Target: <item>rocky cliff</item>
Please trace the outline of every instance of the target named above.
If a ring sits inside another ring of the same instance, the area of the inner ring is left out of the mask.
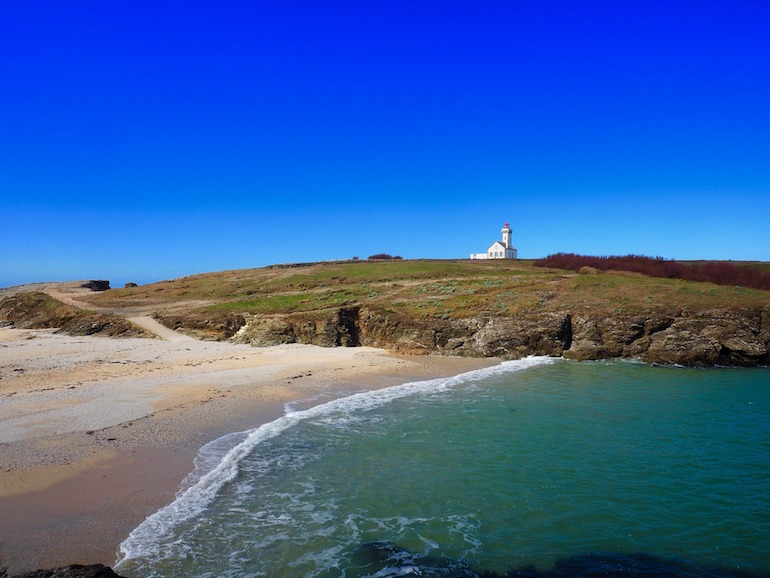
[[[565,357],[578,360],[623,357],[637,358],[650,363],[677,364],[689,366],[738,365],[757,365],[770,363],[770,313],[767,309],[757,310],[746,309],[740,310],[715,309],[695,313],[679,310],[648,315],[613,316],[602,318],[579,316],[573,320],[573,344],[565,353]]]
[[[396,313],[361,307],[312,314],[243,316],[243,325],[232,340],[259,346],[287,343],[305,343],[331,347],[365,345],[409,353],[425,353],[515,359],[531,355],[563,356],[575,360],[591,360],[611,358],[633,358],[652,363],[692,366],[735,365],[745,366],[770,364],[770,311],[766,309],[717,309],[694,313],[684,310],[672,309],[646,313],[605,316],[551,312],[517,317],[478,317],[459,319],[412,319]],[[220,338],[230,338],[226,332]]]
[[[197,310],[155,314],[156,319],[170,328],[181,330],[199,339],[227,340],[259,346],[293,343],[310,344],[327,347],[374,346],[405,353],[420,353],[513,359],[534,355],[562,356],[576,360],[592,360],[612,358],[632,358],[652,363],[698,366],[733,365],[741,366],[770,365],[770,307],[723,307],[693,311],[686,307],[659,307],[643,311],[608,314],[589,308],[553,311],[553,299],[549,311],[531,311],[518,315],[484,315],[458,318],[409,316],[401,311],[366,305],[324,309],[300,313],[254,314]],[[122,317],[78,310],[60,303],[41,293],[24,293],[0,301],[0,321],[22,328],[56,328],[75,335],[100,334],[114,336],[145,335]]]

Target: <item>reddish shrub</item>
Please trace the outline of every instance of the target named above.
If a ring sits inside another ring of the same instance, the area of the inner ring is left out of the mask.
[[[652,277],[675,278],[693,281],[709,282],[721,285],[733,285],[766,290],[770,290],[770,274],[749,266],[740,266],[733,263],[721,261],[713,261],[700,264],[687,264],[658,257],[654,258],[636,255],[616,256],[587,256],[568,253],[558,253],[533,262],[536,266],[557,268],[578,271],[583,267],[591,267],[603,271],[611,270],[636,272]]]

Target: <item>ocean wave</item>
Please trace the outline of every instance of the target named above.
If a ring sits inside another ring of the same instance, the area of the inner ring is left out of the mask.
[[[196,459],[194,470],[185,480],[174,501],[151,515],[134,530],[121,545],[116,570],[135,559],[153,559],[163,557],[163,543],[172,537],[174,529],[181,523],[198,515],[213,501],[223,486],[235,479],[239,471],[239,464],[252,453],[256,446],[277,436],[301,422],[310,419],[335,418],[341,420],[352,419],[364,412],[411,395],[437,393],[466,383],[556,362],[555,358],[534,356],[450,377],[414,382],[377,390],[363,392],[334,400],[302,410],[293,411],[273,421],[250,431],[231,434],[204,446]]]

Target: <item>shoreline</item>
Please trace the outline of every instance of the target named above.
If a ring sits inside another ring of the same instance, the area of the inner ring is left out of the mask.
[[[172,501],[183,480],[193,469],[193,460],[202,446],[225,435],[254,428],[283,416],[287,402],[302,402],[304,408],[358,392],[438,377],[446,377],[499,363],[497,359],[396,355],[374,348],[323,348],[306,345],[287,345],[264,348],[200,341],[173,343],[158,340],[63,336],[44,330],[0,329],[0,400],[0,516],[5,522],[0,529],[0,566],[13,573],[72,564],[115,564],[119,544],[148,516]]]

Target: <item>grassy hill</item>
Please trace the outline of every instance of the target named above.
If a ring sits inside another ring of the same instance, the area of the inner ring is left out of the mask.
[[[418,319],[459,319],[471,316],[515,316],[546,312],[568,311],[575,313],[615,314],[625,312],[645,312],[674,308],[699,311],[721,307],[738,308],[766,307],[770,305],[770,292],[739,287],[650,277],[635,273],[613,272],[586,274],[534,266],[532,261],[406,260],[377,262],[366,261],[322,263],[201,274],[134,288],[116,289],[91,295],[90,302],[103,307],[151,306],[160,309],[170,305],[199,313],[229,312],[251,314],[290,314],[364,305]]]
[[[77,295],[102,312],[128,316],[151,314],[164,325],[202,339],[233,340],[258,346],[285,343],[306,343],[325,346],[371,345],[401,352],[518,358],[528,355],[561,355],[578,360],[626,357],[656,363],[692,365],[770,365],[770,291],[679,279],[652,277],[639,273],[581,267],[580,272],[537,266],[531,261],[391,260],[336,262],[274,266],[257,269],[201,274],[143,286]],[[743,263],[743,267],[762,268],[765,264]]]

